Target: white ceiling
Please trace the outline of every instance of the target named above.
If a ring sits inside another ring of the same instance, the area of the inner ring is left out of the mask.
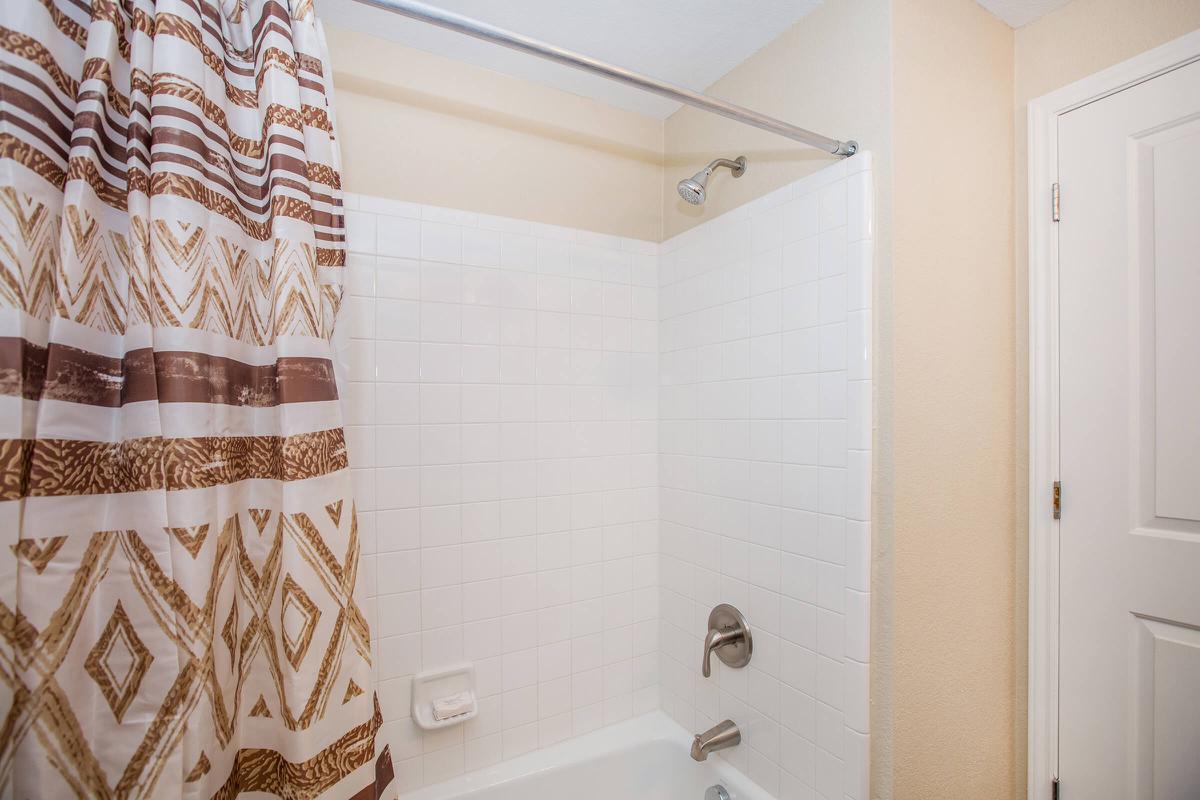
[[[1072,0],[977,0],[981,5],[1014,28],[1018,28],[1030,23],[1055,10],[1068,4]]]
[[[425,0],[431,4],[667,81],[701,91],[821,4],[821,0],[566,0]],[[347,0],[317,0],[318,11],[325,22],[388,38],[406,45],[548,85],[662,119],[680,107],[677,103],[592,75]]]

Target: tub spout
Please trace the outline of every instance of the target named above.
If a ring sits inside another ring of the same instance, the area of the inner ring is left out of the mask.
[[[740,729],[730,720],[725,720],[701,734],[695,735],[691,750],[691,757],[697,761],[705,761],[710,753],[729,748],[739,744],[741,739]]]

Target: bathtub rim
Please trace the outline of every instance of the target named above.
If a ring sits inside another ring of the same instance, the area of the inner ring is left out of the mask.
[[[468,794],[553,770],[561,769],[663,740],[679,747],[681,758],[690,761],[688,754],[693,735],[659,709],[504,761],[399,795],[399,800],[454,800]],[[776,798],[723,758],[713,755],[706,763],[716,774],[715,781],[725,785],[737,800],[776,800]]]

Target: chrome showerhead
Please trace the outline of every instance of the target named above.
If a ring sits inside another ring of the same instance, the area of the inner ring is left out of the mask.
[[[678,182],[677,188],[679,195],[687,202],[694,205],[699,205],[703,203],[706,197],[706,182],[708,177],[711,173],[707,171],[703,171],[691,178],[684,179]]]
[[[739,156],[736,160],[718,159],[711,162],[708,166],[691,177],[680,181],[677,185],[677,190],[681,198],[692,205],[700,205],[706,200],[706,185],[709,178],[717,167],[729,167],[734,178],[740,177],[746,169],[746,160],[745,156]]]

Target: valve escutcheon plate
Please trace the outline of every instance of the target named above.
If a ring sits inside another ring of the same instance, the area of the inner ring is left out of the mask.
[[[718,604],[710,613],[708,620],[708,629],[724,631],[741,630],[743,634],[739,639],[717,647],[714,652],[723,663],[732,668],[745,667],[751,660],[753,644],[750,628],[741,612],[734,606],[727,604]]]

